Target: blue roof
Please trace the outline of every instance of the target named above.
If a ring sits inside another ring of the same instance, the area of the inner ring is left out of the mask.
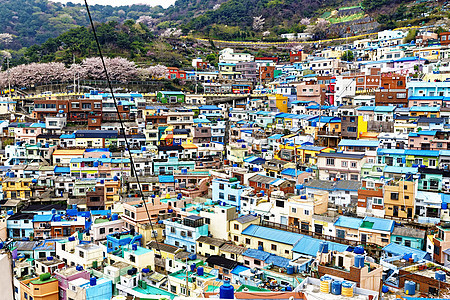
[[[424,131],[416,132],[410,132],[409,135],[411,137],[416,137],[422,135],[435,136],[437,132],[438,131],[422,130]]]
[[[384,149],[380,148],[378,149],[377,150],[377,154],[380,155],[405,155],[405,151],[407,150],[401,149]]]
[[[268,139],[272,139],[276,140],[281,138],[285,135],[279,134],[275,134],[269,137],[268,138]]]
[[[233,275],[237,275],[242,272],[249,270],[250,268],[240,265],[236,266],[231,272]]]
[[[394,243],[389,244],[383,248],[383,251],[394,254],[395,255],[402,256],[406,254],[417,254],[420,259],[425,259],[430,257],[429,253],[428,253],[424,251],[413,248],[412,248]]]
[[[256,237],[277,242],[289,245],[293,245],[303,236],[300,234],[294,233],[275,229],[264,227],[258,225],[252,224],[245,229],[242,233],[243,235]]]
[[[374,111],[375,112],[392,112],[397,108],[394,106],[375,106]]]
[[[203,105],[198,108],[201,110],[221,110],[220,108],[215,105]]]
[[[171,183],[175,182],[174,176],[172,175],[159,175],[158,178],[159,178],[159,182],[162,183]]]
[[[265,261],[271,254],[262,250],[254,249],[248,249],[241,255],[253,258],[258,260]]]
[[[317,239],[307,236],[303,236],[301,240],[294,246],[292,251],[298,253],[315,257],[320,247],[320,243],[324,241],[323,240]],[[327,242],[329,251],[335,251],[342,252],[348,250],[349,246],[333,242]]]
[[[337,226],[354,229],[359,229],[360,226],[363,221],[362,219],[344,216],[340,216],[333,225]]]
[[[355,110],[362,111],[373,111],[375,110],[375,106],[360,106],[362,107],[359,107]]]
[[[74,139],[75,138],[75,134],[62,134],[60,137],[60,139],[64,139],[65,137],[65,139],[72,138]]]
[[[200,118],[197,118],[193,119],[193,122],[197,124],[200,123],[211,123],[211,121],[205,118],[206,119]]]
[[[344,139],[339,142],[338,146],[346,146],[365,147],[378,147],[379,145],[379,141],[377,140],[356,140]]]
[[[390,166],[386,166],[384,170],[384,173],[390,173],[403,174],[412,173],[414,174],[418,172],[418,168],[414,167],[400,167]]]
[[[294,168],[289,168],[285,169],[281,171],[281,175],[284,175],[294,177],[299,175],[300,174],[304,173],[304,171],[295,170]]]
[[[410,100],[443,100],[444,98],[444,96],[411,96],[407,99]]]
[[[70,173],[70,167],[65,167],[55,166],[54,171],[54,173]]]
[[[374,217],[370,217],[366,216],[363,220],[363,222],[369,222],[374,223],[371,229],[374,230],[387,231],[392,232],[394,228],[395,222],[392,220],[378,218]]]
[[[290,260],[286,258],[276,255],[271,254],[265,261],[266,264],[271,264],[271,262],[274,266],[282,268],[286,268],[289,264]]]
[[[300,149],[314,151],[320,151],[324,149],[326,149],[326,147],[317,146],[307,145],[302,145],[298,148]]]
[[[255,156],[251,156],[246,158],[242,161],[249,163],[254,163],[252,164],[259,163],[263,164],[265,161],[265,159]]]
[[[407,155],[424,156],[428,156],[435,157],[439,156],[439,151],[433,150],[405,150],[405,154]]]
[[[419,112],[438,112],[440,111],[440,107],[431,107],[427,106],[423,107],[419,106],[412,106],[414,107],[410,107],[410,111]]]
[[[33,222],[51,222],[53,219],[54,215],[52,214],[47,214],[43,215],[34,215],[33,220]]]

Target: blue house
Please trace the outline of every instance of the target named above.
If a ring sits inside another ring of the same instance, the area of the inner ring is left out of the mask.
[[[164,243],[181,248],[185,248],[187,252],[196,253],[196,240],[201,236],[208,236],[208,224],[205,224],[205,218],[194,215],[190,215],[183,219],[176,219],[174,220],[170,219],[163,221],[166,227],[165,229],[166,237]]]
[[[226,203],[228,205],[236,206],[239,210],[241,206],[241,196],[244,190],[249,188],[248,187],[241,185],[236,178],[232,178],[228,180],[218,178],[212,181],[212,199],[214,202],[218,201]]]
[[[8,237],[15,239],[28,239],[33,236],[34,232],[33,224],[33,220],[34,214],[30,213],[17,213],[7,218],[7,227]]]
[[[115,233],[107,235],[107,245],[106,243],[108,253],[117,251],[121,251],[121,247],[127,246],[135,244],[139,246],[141,245],[142,234],[135,235],[134,233],[128,231],[128,232]]]
[[[293,260],[301,256],[307,256],[316,257],[321,245],[322,240],[314,238],[307,236],[303,236],[296,244],[293,248]],[[333,242],[328,242],[328,251],[336,251],[340,252],[347,251],[349,247],[348,245],[341,244]]]
[[[431,260],[431,256],[430,253],[417,249],[401,245],[395,243],[391,243],[389,244],[383,248],[383,253],[384,257],[390,258],[391,257],[399,257],[412,256],[417,255],[417,259],[422,260]]]

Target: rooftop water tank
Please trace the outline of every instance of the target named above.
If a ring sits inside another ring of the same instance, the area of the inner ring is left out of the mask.
[[[354,266],[357,268],[362,268],[364,265],[364,256],[360,255],[356,255],[354,259]]]
[[[113,213],[111,216],[111,220],[113,221],[118,220],[118,214],[117,213]]]
[[[319,245],[319,252],[324,253],[328,253],[328,243],[324,241],[321,241]]]
[[[190,265],[190,271],[193,272],[195,271],[196,265],[197,264],[193,263]]]
[[[220,287],[219,298],[222,299],[234,299],[234,287],[231,285],[230,284],[229,280],[225,280],[223,285]]]
[[[361,246],[357,246],[356,248],[355,246],[354,253],[357,254],[364,254],[364,252],[365,252],[363,247]]]
[[[288,265],[286,269],[286,273],[289,275],[292,275],[294,272],[294,267],[292,265]]]
[[[203,276],[204,274],[204,268],[202,267],[198,267],[197,270],[197,275],[199,276]]]
[[[77,265],[76,268],[77,271],[82,271],[83,270],[83,266],[79,265]]]
[[[91,277],[90,280],[90,286],[95,286],[96,284],[96,277]]]
[[[342,286],[342,282],[338,280],[336,280],[332,282],[331,287],[331,293],[335,295],[340,295],[341,293]]]
[[[146,274],[150,272],[151,271],[147,268],[143,268],[142,271],[142,273]]]
[[[415,295],[416,283],[412,281],[405,281],[404,289],[404,293],[407,295]]]
[[[133,244],[132,246],[132,250],[135,251],[137,250],[137,244]]]
[[[435,279],[441,281],[446,281],[446,273],[444,271],[440,270],[439,270],[435,272]]]

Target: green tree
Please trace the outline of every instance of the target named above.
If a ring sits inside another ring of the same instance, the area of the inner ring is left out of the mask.
[[[348,50],[346,51],[345,51],[341,57],[341,60],[346,61],[353,61],[354,59],[354,55],[352,51]]]

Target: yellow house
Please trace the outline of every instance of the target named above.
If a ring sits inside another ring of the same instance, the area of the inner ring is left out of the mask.
[[[167,274],[168,271],[167,268],[175,267],[175,254],[182,250],[177,247],[159,242],[157,243],[153,240],[146,244],[148,248],[152,250],[156,253],[155,258],[155,271],[159,273]]]
[[[219,255],[220,253],[220,247],[227,242],[224,240],[206,236],[200,236],[196,241],[197,250],[197,254],[208,257],[214,255]]]
[[[52,159],[53,165],[64,165],[68,166],[69,165],[72,158],[83,158],[83,157],[85,150],[83,149],[70,149],[68,150],[58,149],[54,151],[52,155]]]
[[[414,217],[415,195],[415,181],[405,181],[401,180],[399,181],[392,181],[388,184],[384,186],[384,198],[383,196],[385,213],[386,216],[403,218],[406,219],[411,219]]]
[[[260,222],[260,218],[249,214],[249,215],[242,216],[230,222],[230,226],[229,233],[231,241],[238,245],[244,246],[244,241],[241,236],[242,231],[249,226],[253,224],[258,225]]]
[[[335,149],[327,147],[316,146],[308,145],[304,145],[302,146],[298,146],[297,149],[297,154],[299,158],[299,162],[304,164],[315,165],[317,164],[317,154],[324,152],[326,153],[330,153],[335,151]]]
[[[430,47],[421,48],[414,50],[413,51],[413,55],[414,57],[418,57],[429,60],[436,60],[440,59],[441,46],[432,46]]]
[[[287,113],[288,111],[288,97],[280,94],[276,94],[274,95],[269,95],[268,97],[269,103],[271,103],[275,102],[275,105],[277,109],[281,112]]]
[[[289,219],[288,221],[291,226],[296,226],[305,229],[311,230],[313,222],[312,215],[318,215],[326,213],[328,208],[328,199],[329,195],[328,191],[315,191],[313,197],[297,196],[289,198],[288,202],[289,214]]]
[[[263,250],[267,252],[290,259],[292,259],[292,250],[294,246],[303,236],[299,234],[261,226],[253,224],[249,226],[242,232],[241,237],[244,242],[244,245],[249,248]]]
[[[91,138],[75,138],[75,145],[76,147],[89,148],[101,148],[105,147],[105,139],[100,137],[93,137]]]
[[[32,183],[32,178],[5,178],[2,183],[2,188],[5,199],[20,199],[29,200],[32,195],[32,191],[30,187]]]

